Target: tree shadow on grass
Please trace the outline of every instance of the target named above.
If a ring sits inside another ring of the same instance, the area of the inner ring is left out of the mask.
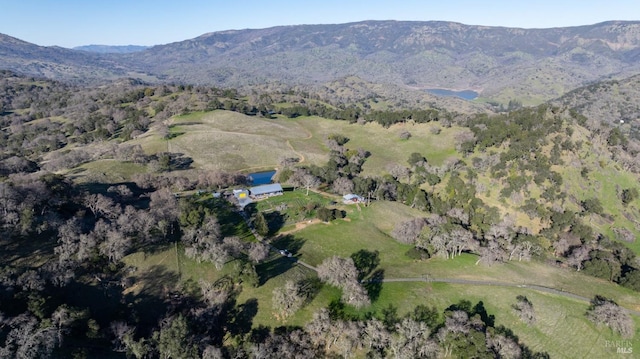
[[[125,308],[122,303],[122,292],[120,287],[103,283],[93,284],[78,282],[74,281],[65,287],[50,289],[53,296],[59,299],[64,303],[72,307],[83,308],[87,308],[91,314],[91,318],[95,319],[101,327],[108,326],[111,321],[119,316]]]
[[[301,279],[297,282],[301,296],[304,298],[304,304],[306,305],[312,302],[314,298],[315,298],[322,288],[322,283],[319,278],[315,277],[309,277]]]
[[[474,307],[473,309],[475,314],[478,314],[486,325],[490,327],[494,327],[495,325],[495,316],[487,313],[486,308],[485,309],[483,301],[479,301]]]
[[[138,253],[142,253],[144,261],[150,256],[170,250],[173,252],[171,254],[172,258],[175,254],[175,250],[176,244],[175,242],[167,243],[169,242],[154,242],[150,243],[145,243],[140,246],[137,250]],[[183,249],[180,243],[177,243],[178,251],[183,250]]]
[[[278,211],[268,212],[263,214],[268,224],[269,231],[269,235],[276,233],[284,226],[285,222],[285,216]]]
[[[380,262],[379,253],[378,251],[370,251],[363,249],[356,252],[351,255],[351,256],[358,271],[358,280],[361,280],[370,274],[378,266]]]
[[[481,319],[487,326],[492,327],[495,325],[495,316],[487,313],[486,309],[484,305],[483,301],[479,301],[474,307],[470,301],[463,299],[458,302],[458,303],[450,305],[445,311],[446,312],[460,310],[464,311],[471,317],[477,314]]]
[[[258,275],[258,285],[260,286],[267,282],[268,280],[286,272],[294,266],[295,261],[290,258],[282,256],[260,264],[256,265],[256,271]]]
[[[163,266],[156,265],[140,274],[136,278],[136,285],[141,285],[142,288],[139,294],[130,293],[126,295],[126,302],[130,303],[132,309],[139,321],[142,327],[151,328],[157,324],[158,319],[165,315],[172,305],[171,301],[171,297],[179,282],[179,275],[173,271],[169,271]]]
[[[372,302],[376,301],[379,297],[381,292],[384,278],[384,269],[378,269],[372,273],[368,280],[364,283],[364,287],[367,291],[370,298]]]
[[[264,343],[270,335],[271,329],[270,327],[263,325],[258,325],[258,326],[252,329],[249,336],[249,341],[252,343]]]
[[[58,244],[56,237],[44,235],[21,236],[12,238],[7,234],[0,232],[0,262],[4,265],[10,264],[15,266],[26,265],[31,265],[32,263],[39,262],[42,258],[46,258],[54,253],[54,249]]]
[[[283,236],[279,236],[275,238],[271,241],[271,245],[278,249],[285,249],[289,251],[292,255],[296,256],[306,241],[302,239],[294,237],[293,235],[285,235]]]
[[[174,139],[185,134],[187,132],[183,131],[175,131],[177,132],[172,132],[168,135],[168,139]]]
[[[178,273],[167,270],[163,265],[154,265],[147,270],[141,273],[137,277],[137,282],[143,286],[142,292],[151,295],[162,296],[174,289],[179,282],[180,278]]]
[[[229,324],[229,332],[235,335],[246,334],[250,332],[253,326],[253,320],[256,315],[258,311],[258,300],[255,298],[249,298],[245,303],[241,304],[236,307],[234,315]]]
[[[138,197],[150,191],[139,187],[135,182],[126,182],[107,183],[95,182],[86,182],[79,185],[78,186],[82,191],[86,191],[92,194],[101,194],[110,197],[115,200],[118,198],[115,192],[110,192],[107,190],[111,187],[120,186],[126,186],[131,192],[130,201],[136,201],[140,199]]]
[[[217,218],[220,225],[221,231],[224,236],[237,236],[244,238],[252,236],[251,232],[242,214],[236,210],[235,206],[226,200],[215,200],[210,202],[212,207],[214,210]],[[251,205],[250,203],[245,209]]]

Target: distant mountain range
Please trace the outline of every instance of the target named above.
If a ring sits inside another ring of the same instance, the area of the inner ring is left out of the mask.
[[[214,32],[192,39],[153,47],[140,51],[121,53],[98,53],[98,48],[82,51],[34,45],[0,34],[0,67],[20,72],[67,80],[98,81],[124,76],[137,77],[147,81],[166,81],[236,87],[273,82],[308,85],[322,83],[353,75],[374,83],[392,84],[414,89],[438,88],[477,91],[482,99],[504,103],[514,98],[528,105],[557,97],[573,89],[596,81],[626,77],[640,72],[640,22],[615,21],[585,26],[544,29],[529,29],[477,26],[448,22],[365,21],[356,23],[329,25],[306,25]]]
[[[83,46],[74,47],[73,50],[77,50],[90,52],[101,53],[130,53],[142,51],[150,47],[147,46],[131,45],[116,46],[108,45],[85,45]]]

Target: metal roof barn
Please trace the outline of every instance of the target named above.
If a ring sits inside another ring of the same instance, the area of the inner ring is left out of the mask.
[[[274,193],[282,192],[283,190],[282,186],[278,183],[273,183],[275,184],[270,184],[253,187],[250,188],[251,195],[254,196],[258,196],[267,194]]]

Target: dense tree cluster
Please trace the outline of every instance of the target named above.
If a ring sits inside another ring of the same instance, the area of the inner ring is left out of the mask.
[[[88,357],[91,350],[108,351],[111,334],[118,336],[116,349],[125,351],[136,357],[181,351],[188,353],[201,352],[188,335],[197,319],[204,320],[205,316],[168,316],[156,333],[145,339],[139,337],[159,319],[153,314],[136,315],[146,304],[124,294],[123,290],[130,286],[129,271],[120,260],[130,252],[181,240],[186,255],[221,265],[229,258],[235,258],[238,264],[233,282],[257,285],[258,279],[253,263],[258,263],[266,258],[269,249],[264,244],[245,242],[227,234],[220,226],[216,216],[229,216],[229,203],[223,201],[204,203],[193,198],[179,200],[166,188],[143,189],[131,183],[114,186],[99,192],[72,183],[62,176],[47,173],[12,174],[1,184],[2,238],[1,246],[8,250],[1,253],[3,263],[0,268],[0,351],[3,357]],[[157,292],[157,299],[148,298],[150,305],[165,307],[184,305],[190,309],[189,301],[199,299],[187,293],[173,294]],[[230,295],[213,288],[203,293],[207,307],[213,304],[219,307],[207,310],[218,319],[221,305],[229,306]],[[14,264],[17,253],[26,257],[33,255],[40,259],[34,263]],[[171,274],[163,278],[172,284]],[[29,255],[29,247],[38,249]],[[78,291],[86,294],[76,297]]]
[[[549,356],[544,353],[535,353],[521,343],[507,328],[494,326],[494,318],[487,314],[481,302],[474,306],[469,302],[463,301],[449,307],[444,313],[444,320],[440,321],[440,316],[434,308],[419,306],[412,312],[400,317],[392,306],[380,318],[374,317],[366,320],[346,317],[330,310],[323,309],[315,313],[313,319],[303,328],[295,328],[269,334],[264,342],[254,345],[251,349],[252,355],[257,358],[266,358],[278,355],[287,358],[309,358],[335,356],[349,358],[361,353],[371,357],[422,358],[434,358],[442,356],[487,358],[501,357],[508,358],[545,358]]]

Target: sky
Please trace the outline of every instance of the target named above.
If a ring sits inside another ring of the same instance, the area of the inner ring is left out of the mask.
[[[527,28],[542,28],[587,25],[609,20],[640,20],[640,0],[486,0],[482,1],[460,0],[282,0],[97,0],[0,0],[0,32],[37,45],[71,47],[93,44],[110,45],[156,45],[191,39],[206,33],[233,29],[264,28],[282,25],[346,23],[367,20],[453,21],[471,25],[501,26]]]

